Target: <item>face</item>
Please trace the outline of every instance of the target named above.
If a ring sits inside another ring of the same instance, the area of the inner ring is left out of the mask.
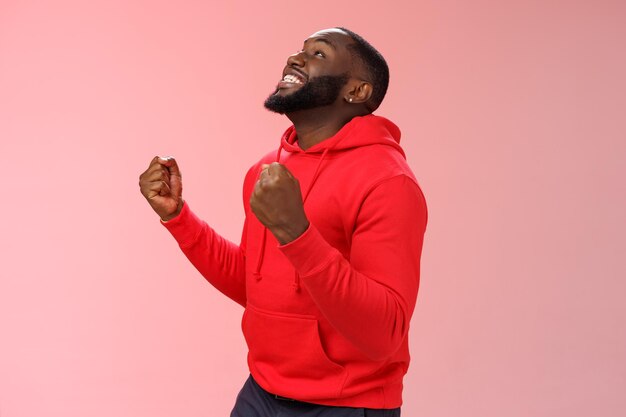
[[[353,40],[340,29],[329,29],[315,33],[305,41],[302,50],[289,57],[281,79],[278,84],[274,93],[269,96],[265,102],[265,107],[281,114],[331,105],[339,99],[345,86],[350,78],[352,59],[347,47]]]

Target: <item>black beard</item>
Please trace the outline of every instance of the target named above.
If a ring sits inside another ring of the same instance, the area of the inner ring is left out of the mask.
[[[321,76],[310,79],[305,85],[293,93],[285,96],[277,95],[278,89],[265,100],[264,105],[268,110],[281,114],[290,113],[295,111],[312,109],[333,104],[337,99],[342,89],[349,79],[349,75],[347,73],[337,76]]]

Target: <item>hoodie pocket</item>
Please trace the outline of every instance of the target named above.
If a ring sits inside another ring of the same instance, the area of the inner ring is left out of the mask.
[[[243,317],[242,328],[249,350],[248,361],[252,374],[263,386],[274,394],[306,401],[315,399],[334,398],[339,397],[347,375],[344,367],[332,361],[325,352],[320,341],[317,318],[310,316],[297,316],[263,311],[248,304]]]

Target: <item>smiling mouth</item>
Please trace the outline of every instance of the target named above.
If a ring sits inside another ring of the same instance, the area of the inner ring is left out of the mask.
[[[302,80],[296,76],[291,74],[288,74],[283,77],[282,81],[287,83],[302,84],[303,84]]]
[[[289,73],[284,75],[282,79],[279,82],[277,86],[277,90],[288,89],[301,86],[307,82],[306,76],[304,74],[300,74],[297,70],[293,70]]]

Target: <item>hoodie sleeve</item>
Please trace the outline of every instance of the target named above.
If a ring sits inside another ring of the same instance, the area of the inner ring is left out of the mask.
[[[244,223],[241,246],[238,246],[219,235],[205,222],[199,219],[191,210],[186,201],[181,212],[177,217],[162,223],[165,227],[175,238],[183,252],[200,273],[216,288],[221,292],[244,307],[246,303],[245,276],[245,246],[246,226]]]
[[[424,197],[417,184],[409,177],[401,175],[384,181],[373,188],[362,203],[353,235],[349,260],[327,242],[313,224],[299,238],[280,247],[285,256],[291,261],[300,277],[302,285],[306,288],[325,317],[339,332],[372,359],[383,360],[398,349],[407,334],[418,292],[422,244],[427,220],[427,211]]]

